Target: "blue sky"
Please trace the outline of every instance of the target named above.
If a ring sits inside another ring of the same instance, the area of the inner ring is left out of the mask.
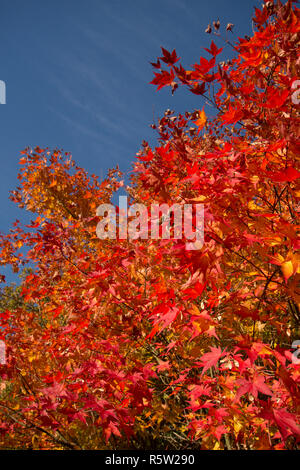
[[[157,92],[155,87],[149,84],[153,77],[152,68],[148,61],[155,61],[160,54],[160,45],[170,50],[175,49],[186,67],[194,63],[204,54],[203,47],[209,47],[212,38],[222,48],[223,42],[203,32],[209,23],[218,18],[224,26],[229,22],[235,23],[233,39],[252,32],[251,18],[255,7],[262,3],[258,0],[84,0],[1,0],[0,33],[1,66],[0,77],[6,84],[6,105],[0,105],[1,138],[0,207],[0,231],[5,233],[16,218],[24,220],[24,215],[8,198],[9,193],[17,184],[19,152],[27,146],[58,147],[71,152],[76,162],[87,170],[100,176],[105,176],[107,170],[119,164],[121,170],[127,173],[143,139],[155,144],[156,135],[149,125],[168,108],[181,112],[203,107],[202,99],[180,88],[173,97],[168,88]],[[232,56],[230,48],[226,46],[219,60]]]

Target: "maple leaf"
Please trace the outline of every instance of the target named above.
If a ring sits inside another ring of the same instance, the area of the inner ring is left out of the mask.
[[[210,414],[214,415],[217,419],[219,422],[223,421],[225,417],[229,416],[229,414],[226,408],[214,408],[210,410]]]
[[[161,65],[159,59],[157,59],[157,61],[155,63],[151,62],[150,63],[154,68],[159,69],[161,68]]]
[[[162,315],[158,317],[160,318],[156,321],[160,323],[160,331],[161,331],[169,326],[176,318],[180,311],[177,307],[172,307],[165,309],[165,313]]]
[[[199,83],[193,84],[193,85],[190,90],[193,93],[197,95],[203,95],[205,92],[206,91],[205,86],[205,82],[204,82],[200,85]]]
[[[203,57],[200,57],[200,64],[195,64],[194,66],[196,71],[201,72],[199,73],[203,75],[203,80],[206,81],[207,81],[205,74],[207,74],[215,65],[215,57],[214,57],[208,61],[208,60]]]
[[[281,408],[283,409],[273,409],[274,420],[278,426],[283,437],[285,439],[288,437],[289,433],[287,430],[288,429],[294,434],[298,436],[300,436],[300,427],[298,426],[294,416],[290,413],[288,412],[286,408]]]
[[[201,376],[202,375],[211,367],[216,367],[217,363],[218,363],[219,359],[225,355],[225,351],[222,351],[221,347],[214,348],[216,347],[211,347],[211,352],[206,353],[200,357],[201,361],[197,364],[203,368]]]
[[[223,434],[226,434],[228,432],[225,426],[223,425],[218,425],[213,431],[213,435],[220,441]]]
[[[261,25],[262,24],[266,22],[269,16],[269,12],[266,7],[261,11],[260,9],[255,7],[255,16],[253,19],[254,22]]]
[[[290,90],[286,89],[287,90],[269,89],[267,92],[267,96],[265,97],[266,101],[263,105],[266,108],[270,109],[275,108],[275,109],[280,108],[281,108],[286,101],[290,94]]]
[[[205,288],[206,284],[202,284],[198,281],[196,281],[192,287],[188,287],[183,290],[184,294],[185,294],[184,298],[189,299],[194,299],[201,296],[201,295]]]
[[[236,383],[240,386],[237,391],[235,401],[239,401],[240,397],[246,393],[251,393],[256,399],[259,391],[260,392],[271,397],[273,394],[269,387],[266,385],[264,376],[259,375],[255,375],[257,376],[254,376],[253,380],[249,380],[241,379]]]
[[[221,116],[222,121],[226,124],[233,124],[242,119],[244,115],[244,113],[242,109],[238,106],[233,106],[231,103],[228,110]]]
[[[294,168],[292,167],[291,167],[286,168],[286,169],[276,173],[271,173],[269,174],[271,179],[275,182],[291,182],[297,180],[300,176],[300,172]]]
[[[297,253],[293,254],[294,253],[289,253],[285,259],[281,264],[281,269],[284,276],[286,282],[294,273],[300,272],[300,257]]]
[[[171,365],[170,365],[169,361],[159,361],[159,363],[157,367],[156,366],[156,371],[159,372],[165,371],[170,369]]]
[[[50,398],[54,402],[57,398],[66,397],[68,396],[64,385],[60,383],[56,382],[54,382],[52,386],[41,389],[41,391],[45,396]]]
[[[121,437],[121,434],[116,424],[111,421],[110,421],[108,425],[104,430],[104,433],[106,442],[108,442],[109,439],[111,435],[112,434],[118,437]]]

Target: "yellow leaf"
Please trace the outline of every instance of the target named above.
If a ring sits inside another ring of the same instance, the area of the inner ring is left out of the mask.
[[[206,201],[206,196],[202,195],[200,196],[191,200],[195,203],[199,202],[200,203]]]
[[[32,353],[30,355],[29,353],[28,360],[30,362],[32,362],[36,357],[36,355]]]
[[[216,441],[215,446],[214,444],[213,450],[220,450],[221,448],[219,441]]]
[[[283,263],[282,263],[281,267],[285,280],[288,280],[289,278],[293,273],[293,263],[291,261],[287,261]]]
[[[250,200],[252,201],[249,201],[248,206],[249,209],[255,211],[263,210],[262,209],[262,208],[256,204],[254,200]]]
[[[238,435],[239,431],[243,428],[243,426],[239,420],[235,417],[234,416],[234,420],[233,422],[235,435]]]
[[[280,245],[282,242],[282,238],[279,236],[275,236],[271,238],[270,236],[269,241],[269,246],[271,246]]]

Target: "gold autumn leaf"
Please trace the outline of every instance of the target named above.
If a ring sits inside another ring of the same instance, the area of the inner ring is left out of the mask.
[[[286,281],[294,274],[300,272],[300,256],[297,254],[289,254],[287,258],[285,260],[281,265],[281,269],[284,277]]]

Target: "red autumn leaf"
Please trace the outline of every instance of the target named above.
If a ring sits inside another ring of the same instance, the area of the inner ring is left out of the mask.
[[[266,22],[269,16],[269,12],[267,8],[263,8],[262,12],[259,8],[256,8],[255,6],[255,16],[253,19],[254,22],[260,25],[261,25]]]
[[[260,375],[256,375],[253,379],[247,380],[241,379],[236,383],[240,386],[239,387],[236,394],[236,400],[237,402],[240,398],[240,397],[247,393],[247,394],[251,393],[255,398],[258,396],[258,392],[260,392],[266,395],[271,396],[273,395],[272,392],[265,382],[265,378],[264,377]]]
[[[190,91],[195,94],[198,95],[202,95],[204,94],[206,90],[205,89],[205,83],[204,81],[201,85],[198,83],[194,84],[191,88]]]
[[[213,434],[220,442],[222,435],[227,433],[228,432],[225,426],[223,425],[219,425],[214,429]]]
[[[172,84],[174,80],[175,76],[173,71],[171,69],[171,72],[163,71],[159,73],[155,73],[155,78],[149,83],[151,84],[158,85],[157,90],[157,91],[164,87]]]
[[[231,103],[228,110],[223,114],[221,118],[224,124],[234,124],[243,118],[244,114],[243,110],[241,109],[239,105],[235,106],[234,107]]]
[[[273,409],[274,420],[278,426],[280,431],[283,436],[285,440],[291,432],[296,436],[300,436],[300,428],[295,419],[295,417],[284,408],[280,409]]]
[[[157,367],[156,366],[156,371],[159,372],[165,371],[170,369],[171,365],[170,365],[169,361],[159,361],[159,363]]]
[[[252,36],[240,39],[234,44],[232,58],[218,64],[218,71],[213,72],[220,49],[213,42],[208,50],[210,60],[202,58],[187,71],[178,61],[176,52],[162,49],[162,56],[152,63],[156,73],[153,82],[158,88],[170,86],[173,92],[180,83],[194,94],[195,102],[191,109],[178,112],[169,109],[151,126],[159,135],[154,147],[144,140],[135,160],[127,190],[131,202],[144,204],[150,217],[152,203],[173,206],[170,223],[175,220],[175,211],[201,203],[204,210],[204,241],[192,246],[185,239],[137,238],[97,238],[97,206],[114,200],[123,180],[119,169],[110,170],[101,182],[74,163],[69,153],[56,149],[25,149],[17,187],[10,197],[20,208],[35,214],[32,224],[15,223],[7,234],[0,233],[0,264],[22,272],[19,284],[0,287],[0,449],[85,449],[137,447],[159,442],[160,448],[180,450],[195,446],[200,449],[296,449],[300,438],[298,341],[299,297],[299,215],[298,119],[293,85],[297,79],[297,33],[300,29],[299,12],[294,2],[264,2],[264,7],[256,11]],[[205,94],[204,100],[213,108],[208,122],[196,96]],[[183,220],[196,230],[198,220],[195,212]],[[117,206],[115,225],[118,229],[120,211]],[[214,21],[215,30],[220,31],[220,21]]]
[[[297,180],[300,176],[300,172],[294,168],[290,167],[288,167],[288,168],[279,172],[275,173],[269,173],[271,179],[275,182],[291,182]]]
[[[272,89],[271,89],[267,91],[267,92],[263,106],[266,108],[270,109],[275,108],[281,108],[286,101],[290,94],[291,93],[289,89],[284,90]]]
[[[175,64],[180,58],[178,57],[177,56],[175,49],[171,53],[164,48],[162,46],[161,50],[162,48],[163,56],[159,58],[168,65],[170,66]]]

